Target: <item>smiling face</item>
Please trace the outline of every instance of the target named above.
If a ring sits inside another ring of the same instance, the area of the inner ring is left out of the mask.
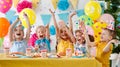
[[[46,32],[46,28],[43,26],[39,26],[39,28],[38,26],[36,30],[37,36],[40,40],[41,39],[45,38]]]
[[[22,25],[17,26],[14,30],[14,37],[16,40],[19,39],[21,39],[19,40],[23,39],[24,35],[24,33]]]
[[[113,38],[113,34],[112,36],[113,32],[111,32],[107,29],[103,29],[101,35],[101,41],[108,41],[112,39]]]
[[[61,28],[60,31],[60,36],[63,40],[67,40],[69,38],[65,28]]]
[[[83,36],[83,35],[82,31],[78,30],[76,30],[75,35],[76,41],[80,43],[81,44],[83,44],[85,40]]]

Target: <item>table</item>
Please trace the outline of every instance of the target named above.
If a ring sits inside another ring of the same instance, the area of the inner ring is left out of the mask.
[[[4,54],[0,54],[0,67],[102,67],[102,64],[98,62],[95,58],[7,58]]]

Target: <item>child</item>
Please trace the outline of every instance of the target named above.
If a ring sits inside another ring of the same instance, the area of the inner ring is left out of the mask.
[[[86,48],[84,36],[82,31],[80,30],[76,30],[75,33],[76,43],[74,47],[74,51],[76,56],[83,55],[87,54],[86,53]]]
[[[102,67],[109,67],[109,58],[112,51],[113,45],[111,44],[116,42],[116,40],[113,40],[114,32],[113,31],[106,28],[102,30],[101,38],[100,42],[96,43],[92,42],[90,42],[89,38],[85,30],[84,32],[87,45],[92,47],[95,46],[96,46],[97,52],[96,59],[100,62],[102,63]],[[86,30],[85,27],[84,22],[81,22],[82,24],[83,29]]]
[[[71,25],[69,29],[65,24],[64,21],[60,21],[59,24],[61,26],[58,27],[55,17],[54,12],[53,12],[50,10],[49,10],[51,13],[53,17],[54,23],[56,30],[56,32],[57,44],[58,42],[57,47],[57,54],[61,56],[65,56],[66,54],[66,50],[67,48],[71,48],[73,53],[73,44],[75,41],[75,39],[71,31],[72,31]],[[74,15],[69,16],[71,17]]]
[[[9,32],[10,44],[12,44],[12,47],[10,49],[10,54],[24,54],[26,52],[27,42],[29,38],[30,34],[30,25],[28,17],[24,12],[24,17],[28,26],[27,33],[26,31],[26,36],[24,39],[24,30],[22,26],[23,25],[19,25],[16,27],[14,26],[18,23],[19,19],[18,17],[17,20],[10,26],[9,30],[8,34]]]
[[[49,23],[46,27],[44,26],[38,26],[36,30],[36,34],[38,38],[38,40],[36,40],[35,44],[35,48],[36,52],[38,50],[42,51],[40,50],[47,50],[47,52],[50,52],[51,50],[50,45],[50,41],[49,28]]]

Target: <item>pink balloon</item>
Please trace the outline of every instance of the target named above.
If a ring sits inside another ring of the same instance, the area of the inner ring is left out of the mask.
[[[12,0],[0,0],[0,12],[5,13],[11,8],[12,4]]]
[[[94,34],[94,32],[91,26],[86,25],[87,32],[88,34],[93,36]]]
[[[108,27],[107,28],[111,30],[114,30],[114,25],[115,21],[112,15],[108,14],[103,14],[100,18],[99,20],[102,22],[106,22],[108,25]]]
[[[4,48],[10,48],[11,47],[9,39],[9,36],[7,34],[4,38],[3,44],[4,46]]]

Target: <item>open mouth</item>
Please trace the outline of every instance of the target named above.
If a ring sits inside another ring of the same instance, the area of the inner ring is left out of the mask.
[[[22,34],[18,33],[15,35],[19,36]]]
[[[41,35],[40,34],[40,38],[43,38],[45,36]]]

